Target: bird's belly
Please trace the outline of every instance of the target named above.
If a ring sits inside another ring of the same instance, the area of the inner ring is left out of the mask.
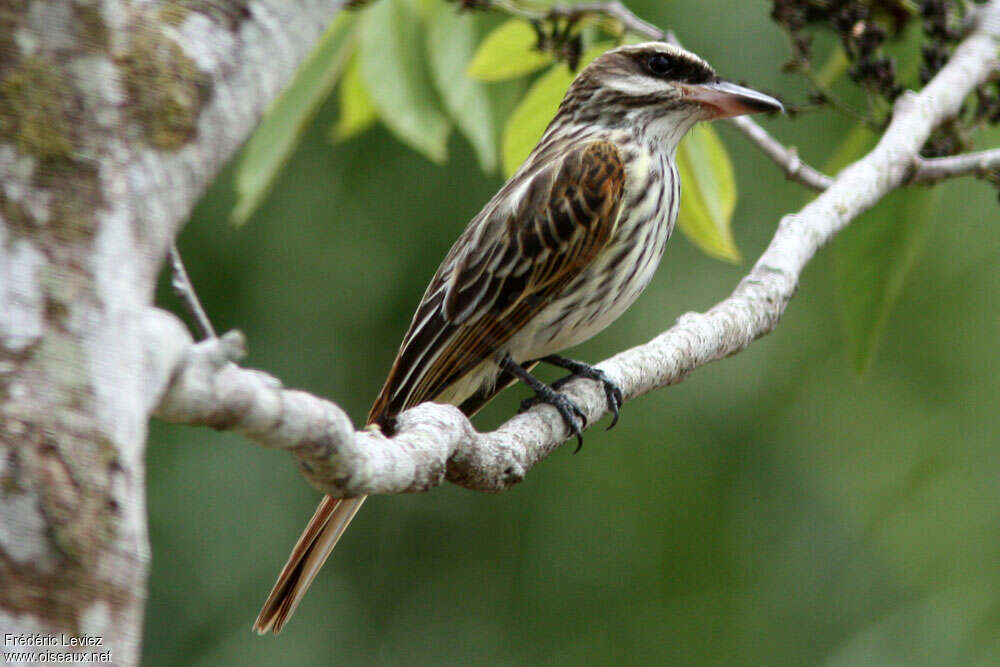
[[[552,354],[586,341],[607,327],[631,306],[652,279],[673,227],[672,207],[668,205],[664,210],[656,211],[633,230],[625,229],[618,243],[613,243],[595,259],[588,269],[561,291],[559,295],[513,336],[494,358],[486,359],[436,398],[437,402],[459,404],[482,388],[495,382],[500,371],[498,360],[508,355],[520,364]]]
[[[602,252],[587,269],[510,341],[510,355],[517,360],[524,361],[548,355],[578,344],[592,337],[608,326],[630,307],[652,279],[671,231],[672,221],[668,219],[668,211],[651,211],[645,223]]]

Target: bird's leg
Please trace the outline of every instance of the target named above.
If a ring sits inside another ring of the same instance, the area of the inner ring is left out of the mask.
[[[596,367],[558,355],[549,355],[539,360],[555,366],[568,370],[571,374],[552,383],[551,387],[556,390],[573,380],[579,378],[591,379],[601,383],[605,393],[608,408],[612,415],[612,421],[608,427],[608,431],[617,424],[620,414],[620,409],[623,403],[623,397],[620,387],[605,373]]]
[[[582,446],[582,427],[586,426],[587,420],[585,414],[564,394],[558,392],[533,376],[520,365],[507,356],[500,363],[500,367],[528,385],[536,394],[536,396],[521,403],[521,412],[535,404],[541,402],[547,403],[555,407],[572,434],[576,436],[578,440],[577,452]]]

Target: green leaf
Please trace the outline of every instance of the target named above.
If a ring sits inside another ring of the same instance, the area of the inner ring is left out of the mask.
[[[575,75],[566,64],[561,63],[554,66],[535,81],[505,123],[501,145],[501,156],[502,166],[505,176],[513,174],[529,154],[542,136],[546,128],[558,109],[560,103]],[[583,67],[614,45],[608,43],[602,43],[589,48],[581,58],[579,66]]]
[[[737,191],[731,162],[725,147],[712,127],[706,124],[699,124],[694,127],[682,141],[677,152],[677,163],[683,189],[678,216],[678,226],[688,239],[709,255],[731,262],[740,262],[740,255],[732,235],[731,222],[737,196]]]
[[[484,81],[498,81],[518,77],[534,71],[552,62],[552,55],[537,50],[537,35],[529,23],[520,19],[511,19],[494,29],[482,42],[466,71],[469,76]]]
[[[834,246],[834,257],[841,318],[846,331],[851,359],[856,370],[861,374],[869,367],[893,305],[901,292],[908,274],[925,246],[932,219],[940,199],[940,188],[898,190],[889,194],[875,207],[854,221],[839,234]]]
[[[404,0],[381,0],[365,10],[361,18],[360,51],[362,78],[382,122],[402,141],[436,163],[443,163],[447,157],[447,141],[451,124],[440,108],[424,65],[420,15]]]
[[[840,315],[848,343],[850,357],[856,370],[862,374],[870,366],[893,305],[901,292],[908,273],[924,248],[932,219],[939,202],[939,188],[910,189],[892,192],[873,208],[855,220],[839,234],[833,246],[833,251]],[[875,145],[878,136],[864,126],[856,126],[835,151],[827,167],[828,173],[834,173],[858,159]]]
[[[351,16],[340,14],[329,26],[316,47],[298,69],[292,81],[274,102],[242,152],[235,173],[236,204],[230,219],[236,224],[243,224],[265,198],[279,173],[321,104],[326,99],[346,65],[354,44]]]
[[[555,113],[564,95],[574,76],[565,65],[561,64],[552,68],[535,81],[509,117],[504,129],[501,146],[502,164],[504,175],[509,176],[515,172],[538,142]]]
[[[466,75],[464,65],[470,58],[475,48],[477,37],[474,15],[467,13],[459,15],[454,6],[440,3],[428,18],[428,54],[433,80],[449,114],[475,150],[482,170],[488,173],[495,171],[497,160],[496,135],[489,99],[484,86]]]
[[[358,58],[355,56],[347,67],[340,84],[339,91],[339,101],[340,115],[338,121],[331,129],[330,138],[338,142],[343,141],[363,132],[372,126],[377,121],[377,112],[363,81]]]

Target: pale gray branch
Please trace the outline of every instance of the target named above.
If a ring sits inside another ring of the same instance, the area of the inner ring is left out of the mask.
[[[672,33],[661,29],[641,19],[618,1],[582,3],[564,6],[557,5],[545,10],[535,10],[510,0],[482,0],[473,6],[493,9],[506,14],[534,22],[559,19],[575,21],[588,17],[606,18],[617,22],[622,30],[657,40],[676,41]]]
[[[730,119],[730,123],[738,129],[753,143],[784,171],[788,179],[799,183],[816,191],[824,190],[832,185],[833,179],[810,166],[801,160],[796,149],[785,146],[747,115]]]
[[[913,175],[909,182],[918,183],[932,183],[959,176],[971,174],[982,177],[987,175],[991,171],[1000,170],[1000,149],[991,149],[982,151],[938,158],[918,158],[915,164]]]
[[[156,413],[165,419],[235,430],[266,446],[292,451],[301,461],[306,476],[322,491],[337,496],[423,490],[446,479],[480,491],[500,491],[523,478],[526,472],[555,449],[570,435],[553,407],[541,405],[510,420],[491,433],[478,433],[456,407],[424,404],[399,415],[399,433],[391,439],[374,430],[355,431],[346,414],[334,404],[302,392],[283,389],[276,380],[260,372],[241,369],[232,362],[240,350],[240,336],[229,334],[220,340],[203,342],[189,349]],[[920,93],[907,93],[898,100],[891,123],[875,149],[839,173],[818,197],[798,212],[783,217],[769,247],[729,297],[705,313],[686,313],[671,329],[648,342],[602,362],[599,367],[622,387],[626,400],[680,381],[696,368],[739,351],[775,328],[798,285],[800,274],[817,250],[859,215],[909,179],[920,150],[935,126],[957,113],[963,99],[994,67],[1000,30],[1000,1],[985,5],[978,27],[957,47],[950,61]],[[604,393],[596,383],[579,379],[564,388],[594,424],[605,411]]]
[[[588,15],[597,15],[606,16],[618,22],[624,30],[639,35],[643,35],[660,41],[671,38],[671,33],[663,30],[641,19],[620,2],[614,0],[609,2],[580,3],[565,7],[553,7],[549,12],[549,17],[554,18],[561,17],[576,18]]]
[[[172,273],[171,285],[175,294],[189,312],[202,338],[215,338],[217,334],[200,301],[188,274],[181,255],[175,243],[170,246],[168,253]]]
[[[736,127],[781,168],[789,179],[817,191],[822,191],[833,185],[834,179],[803,162],[794,147],[786,147],[748,116],[730,119],[730,123]],[[985,176],[991,171],[1000,169],[1000,148],[939,158],[923,158],[918,155],[914,160],[912,174],[905,184],[931,184],[952,178],[968,175]]]

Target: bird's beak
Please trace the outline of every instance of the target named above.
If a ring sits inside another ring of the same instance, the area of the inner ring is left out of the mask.
[[[762,112],[785,112],[781,102],[774,98],[754,90],[725,81],[716,81],[702,84],[681,84],[684,99],[699,103],[705,108],[708,118],[725,118]]]

